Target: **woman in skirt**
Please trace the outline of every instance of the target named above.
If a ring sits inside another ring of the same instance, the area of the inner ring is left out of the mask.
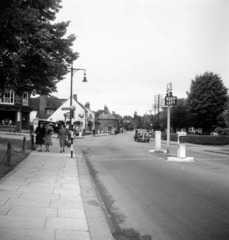
[[[52,127],[48,124],[46,124],[45,133],[45,142],[46,150],[44,151],[49,152],[49,146],[53,145],[52,144],[52,135],[53,131]]]
[[[66,139],[67,135],[67,131],[62,123],[60,130],[59,128],[59,130],[58,134],[57,139],[59,138],[60,149],[60,153],[62,153],[62,150],[64,153],[65,149]]]

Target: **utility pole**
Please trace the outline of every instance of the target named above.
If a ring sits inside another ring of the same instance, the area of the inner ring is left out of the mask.
[[[160,114],[159,116],[160,112],[160,108],[162,107],[162,103],[161,103],[163,96],[162,94],[157,94],[159,95],[154,95],[154,111],[156,115],[156,111],[157,109],[158,117],[158,124],[157,122],[158,126],[158,131],[160,127]]]

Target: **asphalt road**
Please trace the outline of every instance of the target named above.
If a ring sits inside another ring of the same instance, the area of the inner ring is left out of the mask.
[[[112,222],[112,232],[122,229],[132,229],[141,235],[142,239],[163,240],[219,240],[229,240],[229,155],[218,154],[204,151],[214,149],[209,146],[202,146],[187,144],[187,155],[195,158],[194,163],[182,163],[165,161],[167,156],[176,156],[177,146],[171,145],[169,155],[160,153],[161,154],[149,153],[149,150],[154,150],[154,142],[147,143],[139,142],[135,142],[133,138],[133,132],[127,132],[127,133],[115,135],[81,139],[75,142],[82,150],[92,176]],[[166,150],[166,145],[161,146]],[[215,150],[223,148],[216,147]]]

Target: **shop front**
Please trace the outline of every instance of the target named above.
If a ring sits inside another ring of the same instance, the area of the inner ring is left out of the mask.
[[[10,105],[0,105],[0,131],[14,131],[19,132],[22,130],[29,130],[29,115],[32,110],[32,108],[28,106]]]

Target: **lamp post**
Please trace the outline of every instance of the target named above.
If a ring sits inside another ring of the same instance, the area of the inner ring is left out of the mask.
[[[70,125],[71,141],[71,159],[73,156],[73,126],[72,121],[73,115],[73,111],[75,111],[75,107],[73,106],[72,105],[72,94],[73,80],[73,76],[76,71],[84,70],[82,71],[84,71],[84,75],[83,82],[87,82],[86,75],[86,70],[84,69],[73,68],[73,64],[70,69],[71,71],[71,77],[70,94]]]

